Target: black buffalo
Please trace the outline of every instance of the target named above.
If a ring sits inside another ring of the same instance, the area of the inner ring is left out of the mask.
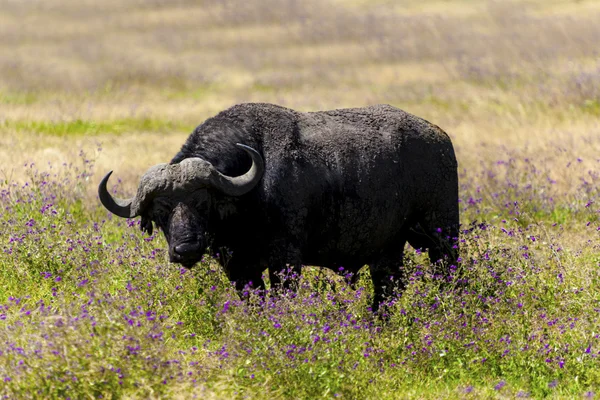
[[[135,197],[127,200],[115,199],[107,192],[108,173],[99,185],[99,196],[102,203],[112,213],[125,218],[141,216],[141,228],[151,234],[154,222],[163,232],[168,243],[170,260],[190,268],[200,260],[208,247],[214,252],[221,251],[221,264],[239,291],[251,282],[258,287],[263,286],[262,271],[268,267],[272,284],[279,282],[278,273],[289,267],[298,269],[304,264],[344,270],[356,274],[363,265],[368,263],[375,290],[373,305],[375,311],[392,286],[391,279],[401,283],[403,252],[407,240],[414,248],[427,248],[430,259],[443,275],[448,276],[457,259],[457,241],[459,221],[457,163],[451,140],[443,130],[427,121],[388,105],[305,113],[269,104],[240,104],[221,112],[198,126],[170,163],[153,166],[142,177]]]

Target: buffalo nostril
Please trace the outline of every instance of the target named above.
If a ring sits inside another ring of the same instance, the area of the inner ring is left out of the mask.
[[[199,249],[199,245],[198,244],[190,243],[185,243],[177,245],[176,245],[173,250],[177,255],[184,256],[197,253]]]

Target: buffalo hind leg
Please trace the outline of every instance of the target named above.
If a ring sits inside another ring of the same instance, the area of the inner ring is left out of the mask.
[[[403,259],[403,252],[405,243],[403,240],[398,246],[393,253],[383,255],[377,260],[369,265],[370,273],[374,288],[374,293],[372,307],[372,312],[378,312],[381,304],[382,303],[393,296],[395,291],[403,292],[405,284],[404,282]]]
[[[458,267],[458,214],[454,219],[452,215],[443,219],[429,218],[424,218],[412,227],[409,231],[407,239],[410,245],[416,249],[427,249],[430,260],[434,268],[434,275],[447,279],[456,272],[451,270]]]

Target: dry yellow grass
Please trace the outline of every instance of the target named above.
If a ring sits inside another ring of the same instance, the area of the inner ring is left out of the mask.
[[[592,79],[600,77],[600,61],[591,44],[598,43],[600,11],[595,1],[520,1],[500,2],[478,1],[406,1],[401,4],[388,1],[335,0],[330,3],[264,0],[248,3],[241,0],[167,3],[110,1],[101,3],[58,0],[51,3],[20,3],[3,0],[0,18],[0,130],[0,172],[14,180],[24,178],[23,163],[34,161],[38,164],[69,162],[82,150],[92,154],[101,142],[103,151],[97,157],[97,171],[115,170],[130,189],[147,166],[169,160],[189,134],[189,129],[147,131],[132,123],[130,132],[116,134],[99,131],[53,136],[38,126],[28,127],[30,121],[67,124],[77,121],[93,121],[111,125],[146,119],[192,127],[222,109],[241,101],[271,102],[302,110],[311,110],[390,103],[432,121],[448,131],[456,144],[461,166],[479,180],[482,164],[490,165],[503,155],[502,148],[539,159],[568,193],[576,191],[577,183],[569,180],[563,167],[575,158],[594,159],[600,152],[599,144],[600,85]]]

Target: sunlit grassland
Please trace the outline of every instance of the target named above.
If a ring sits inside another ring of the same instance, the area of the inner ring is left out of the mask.
[[[373,398],[592,397],[600,390],[599,357],[600,211],[600,4],[595,1],[371,1],[353,0],[311,1],[87,1],[17,2],[0,0],[0,323],[0,394],[12,397],[48,397],[313,398]],[[117,220],[100,207],[95,192],[101,175],[115,169],[114,190],[124,196],[134,193],[140,175],[151,165],[171,159],[195,125],[234,103],[270,102],[305,111],[388,103],[428,119],[450,133],[457,151],[461,184],[462,253],[471,285],[466,295],[444,290],[428,274],[426,258],[410,249],[407,257],[408,289],[392,308],[386,325],[367,312],[371,287],[365,271],[356,291],[328,273],[308,268],[296,294],[241,303],[210,258],[189,273],[168,262],[162,236],[142,237],[135,221]]]

